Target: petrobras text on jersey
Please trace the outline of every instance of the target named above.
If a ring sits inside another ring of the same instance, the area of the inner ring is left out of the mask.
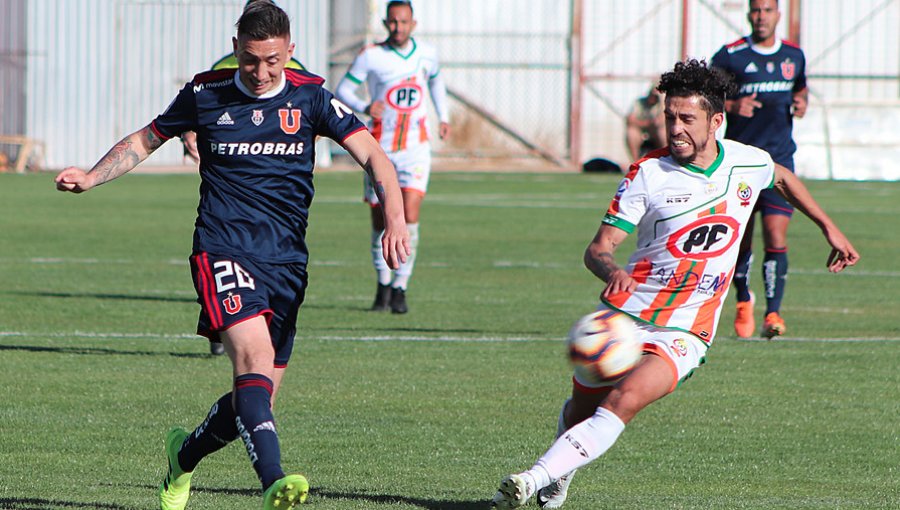
[[[304,148],[304,142],[289,143],[281,142],[226,142],[220,143],[210,142],[211,153],[221,155],[237,156],[248,155],[302,155]]]
[[[794,80],[788,81],[776,81],[756,82],[748,83],[741,85],[739,95],[747,95],[755,93],[777,92],[792,91],[794,86]]]

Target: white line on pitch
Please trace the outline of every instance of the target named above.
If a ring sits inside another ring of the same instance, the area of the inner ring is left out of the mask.
[[[556,343],[563,342],[562,338],[531,336],[483,336],[479,337],[449,336],[429,337],[421,336],[361,335],[363,336],[337,335],[306,337],[301,331],[299,340],[343,341],[376,342],[387,342],[391,341],[406,342],[441,343],[485,343],[552,342]],[[0,331],[0,338],[7,337],[34,338],[91,338],[100,339],[111,338],[176,340],[181,339],[197,339],[202,337],[189,333],[177,334],[94,332],[75,331],[71,332],[39,333],[12,331]],[[824,342],[900,342],[900,337],[867,337],[851,338],[829,337],[786,337],[771,340],[777,342]],[[766,342],[770,340],[762,339],[736,339],[732,337],[722,338],[744,342]]]

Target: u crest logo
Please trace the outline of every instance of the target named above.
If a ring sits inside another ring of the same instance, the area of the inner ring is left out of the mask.
[[[235,295],[236,294],[229,293],[227,298],[222,301],[224,305],[225,310],[228,314],[233,315],[239,312],[242,308],[241,296],[239,294]]]
[[[280,127],[285,134],[292,135],[297,133],[301,126],[301,109],[279,109],[278,113],[280,121]]]

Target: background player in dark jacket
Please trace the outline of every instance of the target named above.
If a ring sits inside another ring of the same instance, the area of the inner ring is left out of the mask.
[[[285,475],[281,467],[279,440],[271,407],[292,350],[298,311],[306,290],[308,253],[305,240],[309,206],[313,198],[314,138],[321,134],[341,143],[373,179],[382,198],[386,225],[382,246],[387,263],[396,269],[409,255],[409,242],[397,176],[386,154],[350,110],[321,86],[324,80],[304,71],[284,70],[293,50],[288,15],[269,1],[249,5],[240,18],[233,43],[239,69],[199,73],[180,92],[165,112],[144,128],[119,141],[89,172],[69,166],[55,178],[58,190],[80,193],[127,173],[169,139],[189,130],[197,132],[202,183],[190,263],[201,309],[197,333],[222,341],[232,363],[231,390],[213,404],[204,422],[191,434],[174,427],[166,438],[168,473],[160,488],[160,505],[163,510],[183,510],[189,497],[191,474],[201,459],[240,437],[264,490],[263,510],[289,508],[306,499],[308,483],[303,475]]]
[[[803,118],[808,105],[804,54],[800,48],[776,36],[776,28],[781,16],[777,0],[750,0],[748,17],[752,30],[751,34],[721,48],[712,58],[711,64],[731,72],[740,88],[738,94],[725,102],[727,125],[725,137],[766,150],[776,162],[794,172],[793,155],[796,149],[792,134],[793,117]],[[766,302],[765,318],[761,333],[768,338],[783,334],[786,329],[780,310],[785,288],[788,267],[787,246],[787,230],[794,208],[773,190],[765,190],[756,205],[762,216],[765,253],[763,262]],[[752,221],[748,225],[735,271],[734,282],[738,301],[734,332],[740,337],[751,337],[756,329],[753,314],[753,296],[749,289],[749,272],[752,259],[751,245],[754,225]]]

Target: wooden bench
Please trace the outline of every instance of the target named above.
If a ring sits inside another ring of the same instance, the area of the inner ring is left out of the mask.
[[[19,147],[18,153],[14,163],[13,168],[16,173],[24,173],[36,149],[38,152],[36,160],[39,161],[30,168],[33,170],[39,169],[41,159],[45,153],[45,147],[43,142],[23,136],[13,135],[0,135],[0,145],[14,145]]]

